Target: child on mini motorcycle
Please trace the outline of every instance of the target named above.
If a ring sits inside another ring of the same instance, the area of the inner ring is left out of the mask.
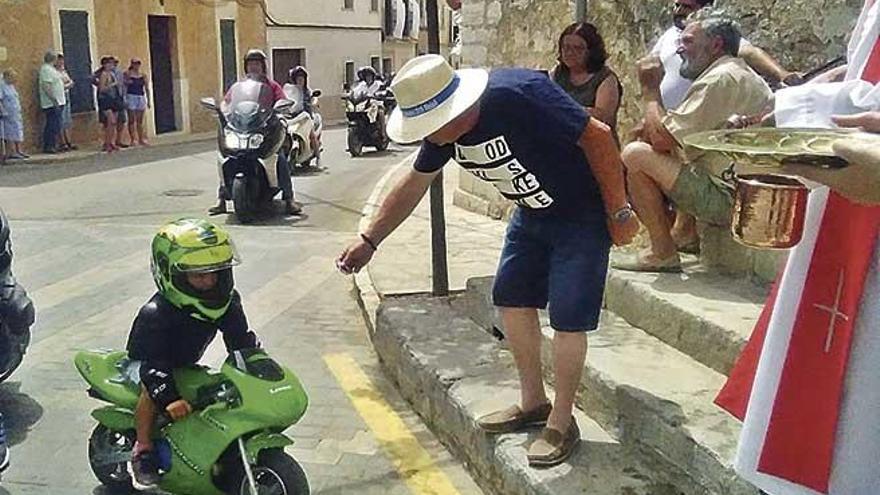
[[[131,468],[135,487],[142,490],[155,487],[159,484],[158,461],[152,445],[152,428],[158,413],[166,414],[176,421],[192,413],[192,407],[177,391],[173,375],[174,369],[193,365],[200,359],[217,332],[221,331],[229,352],[258,346],[257,337],[249,329],[239,294],[234,288],[232,267],[239,263],[236,251],[228,233],[217,225],[198,219],[182,219],[163,226],[152,241],[151,269],[158,291],[140,310],[134,322],[128,339],[127,350],[131,359],[140,362],[140,376],[142,391],[135,413],[137,439],[133,453]]]

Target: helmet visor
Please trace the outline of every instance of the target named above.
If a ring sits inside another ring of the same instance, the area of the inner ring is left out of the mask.
[[[216,272],[228,269],[238,265],[242,262],[233,240],[229,239],[225,243],[215,246],[194,249],[180,257],[180,258],[174,266],[175,271],[182,273],[209,273]]]

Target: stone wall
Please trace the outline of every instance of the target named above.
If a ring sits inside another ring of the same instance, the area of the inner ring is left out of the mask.
[[[745,36],[754,44],[763,48],[790,70],[807,71],[845,53],[846,38],[855,22],[863,0],[789,0],[784,2],[773,0],[716,0],[716,6],[724,9],[740,22]],[[462,3],[463,66],[482,67],[518,66],[550,69],[555,63],[557,41],[560,31],[574,19],[575,2],[570,0],[469,0]],[[609,54],[609,64],[621,78],[624,88],[624,97],[619,116],[620,135],[625,137],[632,126],[641,116],[640,92],[633,68],[634,62],[646,54],[650,46],[671,23],[671,0],[588,0],[587,18],[603,33]],[[704,233],[704,264],[720,272],[751,276],[764,281],[771,280],[784,254],[776,252],[747,250],[735,244],[725,230],[707,229]],[[508,217],[511,206],[492,187],[462,170],[459,190],[456,194],[456,204],[498,218]]]

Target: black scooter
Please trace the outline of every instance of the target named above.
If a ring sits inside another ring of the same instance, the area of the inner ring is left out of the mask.
[[[258,213],[270,209],[273,198],[279,193],[278,152],[282,145],[285,135],[285,126],[279,115],[293,106],[294,102],[287,100],[274,101],[271,89],[267,84],[250,79],[234,83],[229,91],[223,105],[218,105],[212,97],[199,100],[202,106],[215,112],[219,122],[218,131],[218,168],[223,181],[226,198],[233,201],[236,216],[243,224],[251,221]]]
[[[35,320],[35,312],[33,303],[22,286],[18,284],[12,273],[12,249],[9,222],[2,210],[0,210],[0,382],[7,380],[22,362],[31,338],[30,329]]]
[[[388,90],[380,90],[374,97],[363,92],[353,91],[342,96],[346,106],[346,115],[348,122],[347,141],[349,154],[353,157],[358,157],[362,155],[364,146],[373,146],[379,151],[385,151],[391,142],[381,130],[378,116],[380,108],[386,109],[388,101],[393,101]]]

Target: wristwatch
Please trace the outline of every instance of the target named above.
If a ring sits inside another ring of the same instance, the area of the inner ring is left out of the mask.
[[[616,223],[621,224],[626,222],[630,220],[635,214],[635,213],[631,205],[628,202],[626,205],[617,210],[611,214],[610,218]]]

